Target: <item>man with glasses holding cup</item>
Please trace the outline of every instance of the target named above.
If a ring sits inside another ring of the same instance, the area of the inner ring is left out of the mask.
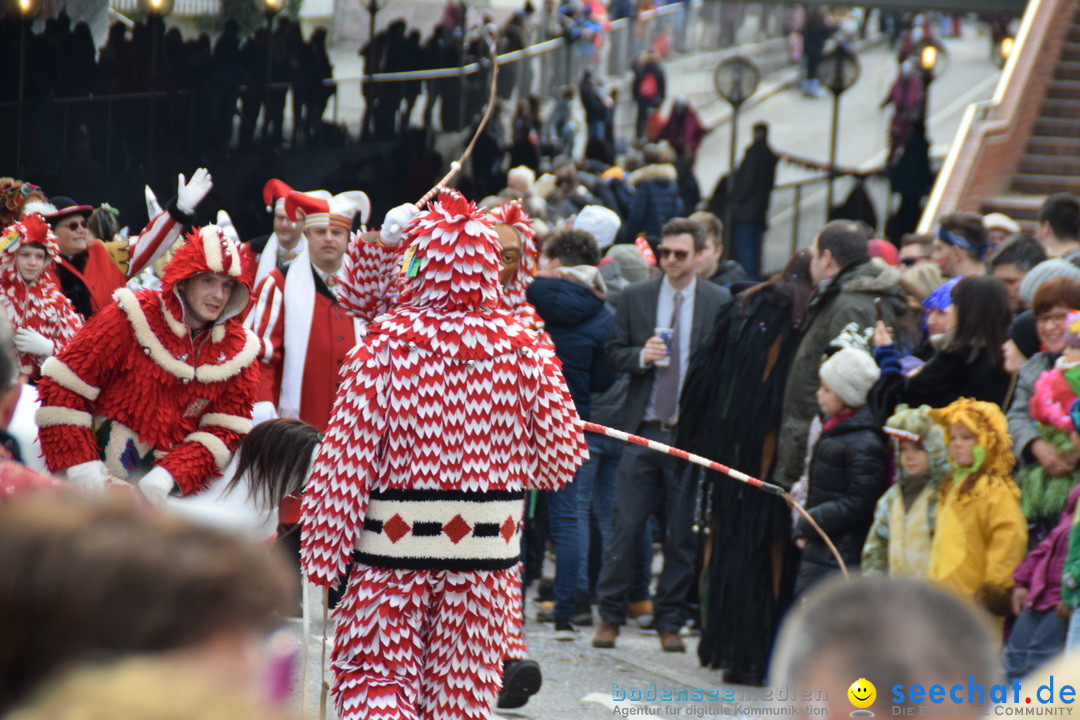
[[[679,418],[679,396],[692,356],[719,314],[732,302],[729,291],[708,281],[699,282],[695,272],[709,250],[702,225],[679,217],[664,224],[657,253],[664,276],[627,286],[621,298],[605,351],[612,369],[631,377],[620,429],[663,443],[672,443]],[[655,626],[665,652],[686,652],[678,632],[686,621],[689,591],[694,580],[696,544],[691,527],[695,492],[679,460],[632,444],[625,449],[618,471],[612,535],[597,585],[602,620],[592,642],[595,647],[612,648],[626,619],[641,539],[650,516],[661,506],[665,515],[664,563],[655,600]]]

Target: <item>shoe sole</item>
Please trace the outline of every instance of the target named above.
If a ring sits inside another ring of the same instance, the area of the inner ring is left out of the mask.
[[[558,641],[574,641],[578,638],[579,634],[574,631],[555,631],[554,639]]]
[[[503,709],[512,709],[522,707],[530,697],[538,692],[542,684],[542,673],[539,665],[534,662],[524,661],[516,665],[504,680],[504,685],[497,702],[497,707]]]

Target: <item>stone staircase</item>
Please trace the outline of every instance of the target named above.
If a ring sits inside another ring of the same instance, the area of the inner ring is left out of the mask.
[[[983,201],[980,208],[983,213],[1002,212],[1029,228],[1034,226],[1039,208],[1047,195],[1066,191],[1080,196],[1080,8],[1078,8],[1065,35],[1060,56],[1054,67],[1040,111],[1026,144],[1017,172],[1013,177],[1007,192]]]

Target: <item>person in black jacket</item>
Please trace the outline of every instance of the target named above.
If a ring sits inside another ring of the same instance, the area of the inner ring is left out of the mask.
[[[850,573],[858,568],[865,539],[873,520],[874,506],[887,487],[890,448],[882,427],[865,404],[867,394],[880,375],[872,357],[866,351],[848,347],[837,352],[824,362],[819,371],[821,383],[817,393],[818,404],[825,418],[821,434],[810,456],[809,486],[806,508],[808,513],[833,542]],[[839,565],[824,541],[804,518],[799,518],[793,530],[794,543],[802,552],[794,593],[799,596],[824,577],[839,570]]]
[[[1007,292],[1000,280],[987,276],[974,276],[961,279],[952,290],[952,303],[948,309],[956,316],[955,332],[943,338],[943,344],[918,373],[908,377],[901,372],[898,352],[891,331],[880,322],[876,325],[874,339],[874,356],[882,371],[882,377],[871,391],[869,402],[875,416],[882,425],[898,404],[905,403],[912,407],[927,405],[933,408],[944,407],[960,397],[968,397],[1003,405],[1011,383],[1011,376],[1003,367],[1002,346],[1007,338],[1012,316]]]
[[[766,229],[771,193],[775,184],[775,176],[778,157],[768,145],[768,124],[760,122],[753,125],[753,140],[736,172],[729,200],[733,235],[736,257],[751,279],[759,278],[762,240]]]
[[[544,244],[541,261],[541,273],[527,289],[526,298],[536,309],[553,341],[571,395],[579,415],[587,421],[589,415],[591,394],[604,391],[614,383],[616,375],[605,359],[605,346],[614,315],[604,302],[604,285],[598,266],[600,254],[596,241],[591,234],[579,229],[566,228],[557,232]],[[591,488],[579,488],[578,477],[582,476],[580,469],[574,481],[558,491],[547,493],[550,530],[556,553],[555,604],[554,617],[557,640],[573,640],[578,635],[572,620],[592,622],[588,594],[579,594],[581,550],[588,537],[582,537],[579,516],[579,492],[591,492]]]

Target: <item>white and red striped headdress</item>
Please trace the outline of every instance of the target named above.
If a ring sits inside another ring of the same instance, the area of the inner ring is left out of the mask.
[[[304,228],[324,226],[341,227],[351,232],[354,217],[359,213],[361,223],[366,224],[371,211],[371,204],[366,194],[361,191],[349,191],[332,196],[328,191],[319,190],[305,193],[293,191],[285,195],[285,209],[290,219],[296,220],[303,216]]]

